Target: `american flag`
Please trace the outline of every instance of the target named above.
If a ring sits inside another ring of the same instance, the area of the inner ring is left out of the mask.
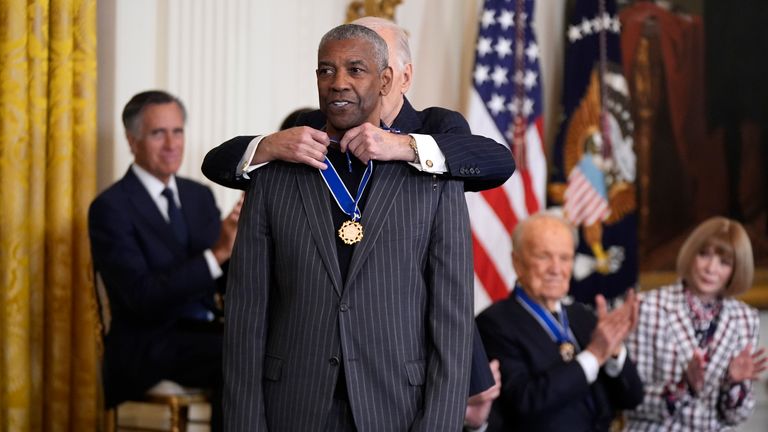
[[[591,225],[595,223],[604,221],[610,214],[610,207],[608,202],[603,172],[594,164],[588,155],[584,155],[578,165],[574,167],[568,177],[568,185],[565,192],[565,204],[564,208],[566,217],[574,226],[585,225]]]
[[[479,312],[492,302],[505,298],[514,284],[515,276],[511,261],[511,233],[517,222],[536,212],[544,206],[546,183],[546,163],[542,139],[543,134],[541,76],[539,64],[539,50],[532,26],[535,0],[485,0],[480,18],[468,119],[473,132],[507,144],[512,150],[518,169],[505,184],[492,190],[466,194],[471,219],[475,265],[475,311]]]
[[[590,304],[598,293],[609,299],[617,298],[637,282],[637,215],[636,168],[633,135],[634,125],[631,117],[629,88],[621,67],[620,37],[621,25],[616,12],[617,8],[615,0],[577,0],[572,4],[567,26],[562,98],[563,118],[552,151],[552,171],[548,187],[550,204],[563,206],[567,216],[578,227],[580,236],[575,258],[570,293],[574,300]]]

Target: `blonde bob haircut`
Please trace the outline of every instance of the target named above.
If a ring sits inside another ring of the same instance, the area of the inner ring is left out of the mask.
[[[694,259],[700,253],[710,248],[722,258],[732,262],[732,276],[720,294],[727,296],[734,296],[746,292],[752,285],[754,273],[754,267],[752,247],[748,236],[744,228],[739,222],[723,217],[712,217],[699,224],[688,237],[678,253],[676,266],[678,275],[685,281],[690,280]]]

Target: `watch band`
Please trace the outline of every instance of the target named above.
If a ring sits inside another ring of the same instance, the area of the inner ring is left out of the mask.
[[[420,160],[419,157],[418,147],[416,141],[414,137],[409,135],[410,139],[408,144],[414,152],[415,154],[415,159],[411,162],[415,163],[419,163]]]

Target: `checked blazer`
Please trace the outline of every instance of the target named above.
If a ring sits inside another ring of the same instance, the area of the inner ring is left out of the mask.
[[[753,409],[755,402],[750,382],[745,383],[747,394],[740,404],[733,406],[734,398],[728,394],[732,387],[726,383],[727,371],[731,358],[748,344],[757,347],[759,322],[757,311],[736,299],[724,298],[717,328],[711,345],[713,349],[705,373],[705,384],[699,395],[694,396],[688,393],[676,403],[674,414],[670,413],[663,395],[665,387],[681,382],[697,344],[692,323],[686,303],[682,284],[678,283],[641,294],[639,322],[636,330],[630,337],[627,344],[629,354],[636,362],[639,373],[645,384],[645,397],[643,403],[628,413],[626,430],[635,431],[657,430],[672,431],[719,431],[732,429],[747,418]]]
[[[358,431],[460,431],[466,405],[472,342],[472,257],[468,217],[461,182],[425,176],[403,163],[376,163],[361,221],[365,228],[365,237],[354,248],[345,283],[339,269],[331,213],[332,199],[317,169],[303,165],[274,162],[253,172],[255,178],[246,196],[231,262],[227,289],[224,362],[225,387],[224,394],[225,429],[229,431],[317,431],[327,424],[340,366],[343,361],[349,403]]]

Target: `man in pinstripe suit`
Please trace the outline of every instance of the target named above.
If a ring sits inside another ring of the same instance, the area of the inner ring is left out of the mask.
[[[350,134],[339,142],[342,149],[346,143],[362,158],[373,155],[376,160],[402,160],[426,174],[439,174],[464,181],[465,191],[479,191],[499,186],[509,178],[515,168],[514,161],[507,147],[489,138],[472,135],[465,119],[457,112],[437,107],[432,107],[419,111],[412,106],[405,96],[412,82],[413,68],[407,32],[392,21],[370,16],[353,21],[376,31],[388,44],[389,64],[393,69],[393,90],[383,97],[381,119],[384,124],[399,130],[401,134],[386,133],[367,122],[355,129],[370,128],[371,134]],[[326,132],[321,130],[326,121],[324,114],[318,110],[311,110],[295,117],[276,133],[265,136],[237,136],[209,151],[202,166],[203,173],[211,180],[221,185],[246,190],[250,184],[250,172],[270,160],[306,163],[317,168],[324,159],[328,138]],[[479,335],[475,332],[469,394],[473,398],[468,402],[467,425],[475,424],[472,417],[487,409],[497,393],[500,381],[493,378],[498,369],[491,370]],[[408,145],[411,136],[417,145],[413,149]],[[317,159],[307,158],[312,153]]]
[[[472,268],[468,218],[461,182],[425,176],[402,163],[376,162],[372,174],[360,160],[330,148],[327,159],[363,213],[351,219],[363,225],[362,239],[336,236],[340,225],[350,219],[337,205],[317,168],[276,161],[254,172],[254,180],[248,192],[230,268],[225,329],[225,429],[232,431],[297,431],[322,430],[399,431],[411,430],[448,431],[460,430],[467,396],[472,334]],[[375,32],[357,25],[341,25],[325,35],[319,46],[317,76],[320,106],[327,118],[326,133],[335,140],[342,140],[345,132],[366,122],[379,124],[382,97],[390,91],[393,70],[387,66],[387,45]],[[370,178],[368,188],[357,187]]]

